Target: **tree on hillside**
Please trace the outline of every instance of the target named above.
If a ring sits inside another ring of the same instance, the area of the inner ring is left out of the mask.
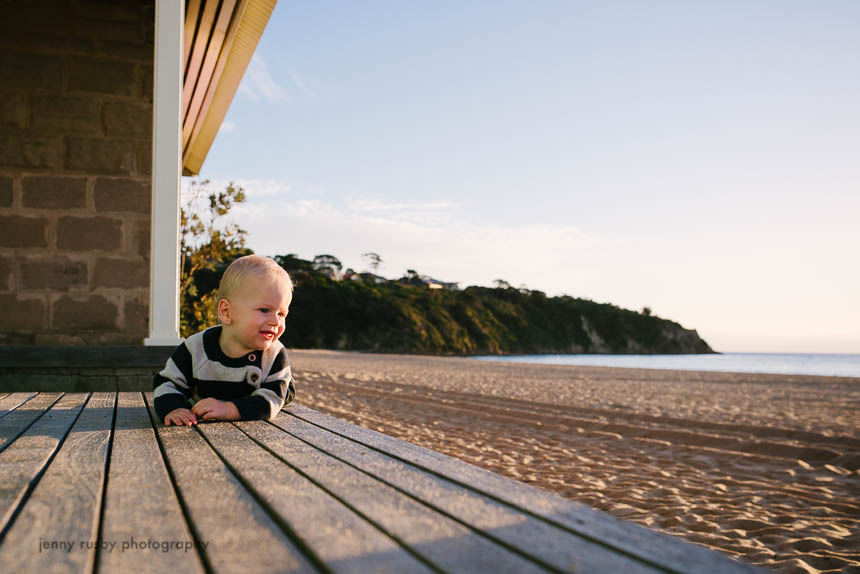
[[[324,254],[320,255],[316,255],[313,260],[313,269],[318,272],[322,273],[333,279],[338,279],[342,266],[341,261],[335,256],[328,254]]]
[[[364,253],[361,257],[366,261],[368,266],[371,268],[373,273],[377,273],[379,268],[383,262],[382,258],[375,252]]]
[[[300,272],[309,272],[314,270],[314,266],[313,262],[301,259],[296,254],[278,255],[274,256],[274,260],[284,269],[291,273]]]
[[[217,288],[217,277],[232,260],[249,252],[245,247],[246,231],[236,224],[225,219],[234,206],[245,201],[244,189],[231,183],[221,192],[209,191],[209,180],[191,182],[191,190],[183,200],[180,217],[180,267],[181,271],[180,288],[180,330],[182,336],[187,336],[218,321],[214,306],[214,292]]]

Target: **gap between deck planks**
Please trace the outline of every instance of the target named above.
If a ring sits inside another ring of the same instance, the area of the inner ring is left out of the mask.
[[[14,393],[0,397],[0,562],[17,570],[111,572],[130,567],[143,572],[178,568],[191,572],[425,572],[724,571],[758,571],[711,551],[618,520],[594,510],[462,462],[297,405],[289,407],[271,422],[206,423],[190,429],[155,425],[150,393],[146,405],[140,393],[59,394]],[[153,549],[149,542],[179,541],[182,548]],[[42,546],[63,541],[76,545],[70,552]]]

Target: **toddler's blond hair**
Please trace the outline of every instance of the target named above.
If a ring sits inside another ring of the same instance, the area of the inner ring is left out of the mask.
[[[245,280],[251,276],[262,277],[277,281],[282,281],[286,286],[291,298],[293,289],[293,283],[288,273],[271,258],[260,255],[248,255],[233,261],[222,276],[216,296],[216,309],[221,299],[228,299],[238,291]]]

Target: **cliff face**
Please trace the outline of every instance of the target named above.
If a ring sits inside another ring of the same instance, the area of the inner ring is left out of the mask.
[[[587,319],[582,316],[583,330],[587,335],[590,344],[572,347],[571,353],[614,354],[704,354],[715,353],[710,347],[698,334],[696,330],[686,329],[676,323],[658,318],[654,318],[660,322],[656,337],[648,337],[644,340],[637,337],[637,333],[629,331],[624,332],[615,344],[609,344],[602,338],[600,333],[589,324]]]
[[[647,342],[637,340],[630,332],[624,335],[620,345],[609,345],[601,338],[599,333],[592,330],[587,330],[591,343],[587,350],[583,349],[576,352],[582,353],[605,354],[709,354],[714,352],[710,347],[698,334],[696,330],[685,329],[676,323],[666,321],[660,326],[658,338]]]
[[[671,321],[605,304],[565,296],[551,298],[540,292],[470,287],[462,291],[433,290],[394,283],[371,285],[353,281],[335,282],[317,274],[294,272],[297,284],[283,339],[286,345],[301,348],[324,348],[386,352],[443,354],[524,354],[557,353],[668,354],[714,352],[695,332]]]
[[[667,328],[663,338],[667,342],[668,348],[677,349],[675,352],[681,354],[705,354],[714,353],[713,349],[700,337],[696,330],[692,329],[685,329],[678,324],[674,324],[675,328]],[[667,354],[670,352],[657,349],[656,353]]]

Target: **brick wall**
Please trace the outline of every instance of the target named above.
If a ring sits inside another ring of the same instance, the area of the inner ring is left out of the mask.
[[[0,310],[0,344],[91,345],[141,344],[147,333],[148,301],[154,9],[152,0],[0,0]]]

